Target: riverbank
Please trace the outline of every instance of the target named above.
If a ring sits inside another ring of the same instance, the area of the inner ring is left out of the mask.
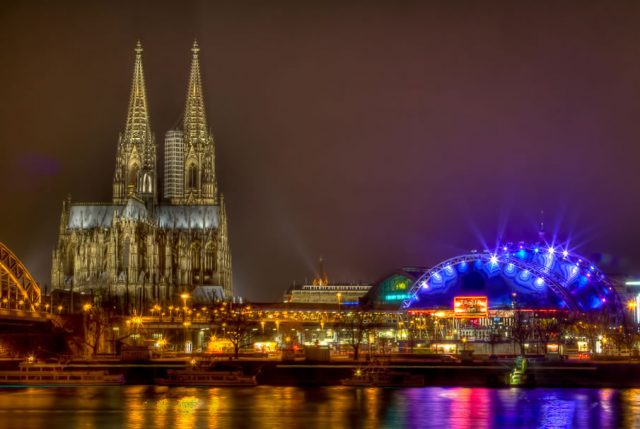
[[[604,387],[617,388],[640,387],[640,362],[606,362],[586,361],[533,362],[528,366],[526,386],[549,387]],[[260,359],[242,359],[238,360],[219,360],[219,365],[243,368],[244,373],[255,375],[259,384],[279,386],[325,386],[340,385],[340,380],[352,376],[354,369],[367,364],[363,362],[345,361],[314,363],[301,360],[289,362]],[[507,386],[506,377],[513,367],[511,361],[497,362],[478,361],[470,362],[422,362],[414,360],[398,360],[387,365],[392,369],[423,375],[427,386],[494,387]],[[135,363],[122,362],[111,359],[97,359],[93,360],[77,360],[67,363],[68,367],[78,370],[99,369],[114,374],[123,374],[128,385],[147,385],[154,384],[154,377],[165,377],[169,369],[184,369],[188,364],[185,359],[166,359]],[[20,360],[5,360],[0,362],[0,369],[16,369]]]

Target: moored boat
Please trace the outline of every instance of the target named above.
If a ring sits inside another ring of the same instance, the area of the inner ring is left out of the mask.
[[[10,370],[0,371],[0,385],[48,386],[56,386],[60,385],[69,386],[75,386],[94,385],[98,386],[107,385],[117,385],[124,384],[125,380],[123,375],[113,375],[103,370],[85,370],[71,369],[64,365],[57,363],[41,363],[30,360],[19,364],[18,370]]]
[[[241,369],[228,369],[218,368],[212,365],[208,366],[203,364],[197,365],[194,363],[186,369],[182,370],[167,370],[167,377],[159,378],[154,379],[157,385],[172,386],[209,386],[214,387],[237,386],[256,386],[257,384],[255,376],[245,375]]]
[[[421,375],[417,375],[401,371],[395,371],[385,366],[375,365],[356,369],[351,378],[341,380],[342,385],[346,386],[367,387],[420,387],[424,386],[424,377]]]

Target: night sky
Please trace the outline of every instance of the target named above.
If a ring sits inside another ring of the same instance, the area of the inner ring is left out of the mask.
[[[152,125],[160,151],[165,131],[176,124],[183,112],[193,39],[199,40],[208,119],[216,140],[218,181],[228,204],[235,291],[252,300],[279,300],[291,282],[313,278],[318,257],[323,256],[330,279],[372,282],[401,266],[428,266],[472,248],[481,249],[501,238],[515,241],[534,239],[542,209],[548,235],[584,253],[615,255],[615,263],[604,269],[640,273],[640,180],[640,4],[600,2],[433,2],[428,5],[391,2],[257,2],[243,6],[236,2],[119,2],[22,2],[0,10],[0,138],[2,148],[0,238],[25,262],[39,282],[49,285],[51,252],[56,242],[62,201],[69,192],[75,201],[110,201],[118,133],[124,129],[136,40],[141,39]],[[162,151],[157,166],[162,171]]]

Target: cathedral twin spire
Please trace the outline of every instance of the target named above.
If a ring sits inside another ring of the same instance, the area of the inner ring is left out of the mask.
[[[188,86],[184,118],[184,131],[186,139],[193,142],[198,141],[206,142],[208,135],[205,112],[199,62],[199,48],[196,40],[192,48],[192,61]]]
[[[195,40],[192,49],[192,60],[188,85],[182,130],[171,130],[171,171],[167,171],[167,162],[165,158],[165,181],[172,180],[170,184],[165,183],[165,197],[174,203],[214,204],[217,190],[214,171],[214,156],[213,139],[207,127],[199,60],[199,47]],[[156,180],[156,147],[150,123],[142,61],[142,46],[138,40],[135,50],[135,58],[133,78],[127,117],[124,131],[120,138],[114,178],[114,203],[124,204],[131,195],[147,200],[157,201]],[[166,191],[169,187],[172,189],[168,196]]]
[[[128,142],[143,141],[150,137],[151,133],[149,113],[148,113],[146,92],[142,60],[142,54],[143,50],[140,41],[138,41],[135,50],[136,54],[134,66],[134,71],[129,105],[124,135],[123,139]]]

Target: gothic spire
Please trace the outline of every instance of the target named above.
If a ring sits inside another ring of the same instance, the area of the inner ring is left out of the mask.
[[[151,137],[149,113],[148,114],[146,93],[142,61],[142,47],[140,41],[138,41],[135,50],[136,55],[135,60],[133,78],[129,105],[124,135],[124,141],[129,143],[144,142]]]
[[[192,60],[187,94],[184,118],[184,127],[185,139],[189,142],[194,142],[200,139],[203,143],[207,141],[207,129],[204,105],[203,94],[200,71],[199,60],[199,49],[197,41],[194,41],[192,49]]]

